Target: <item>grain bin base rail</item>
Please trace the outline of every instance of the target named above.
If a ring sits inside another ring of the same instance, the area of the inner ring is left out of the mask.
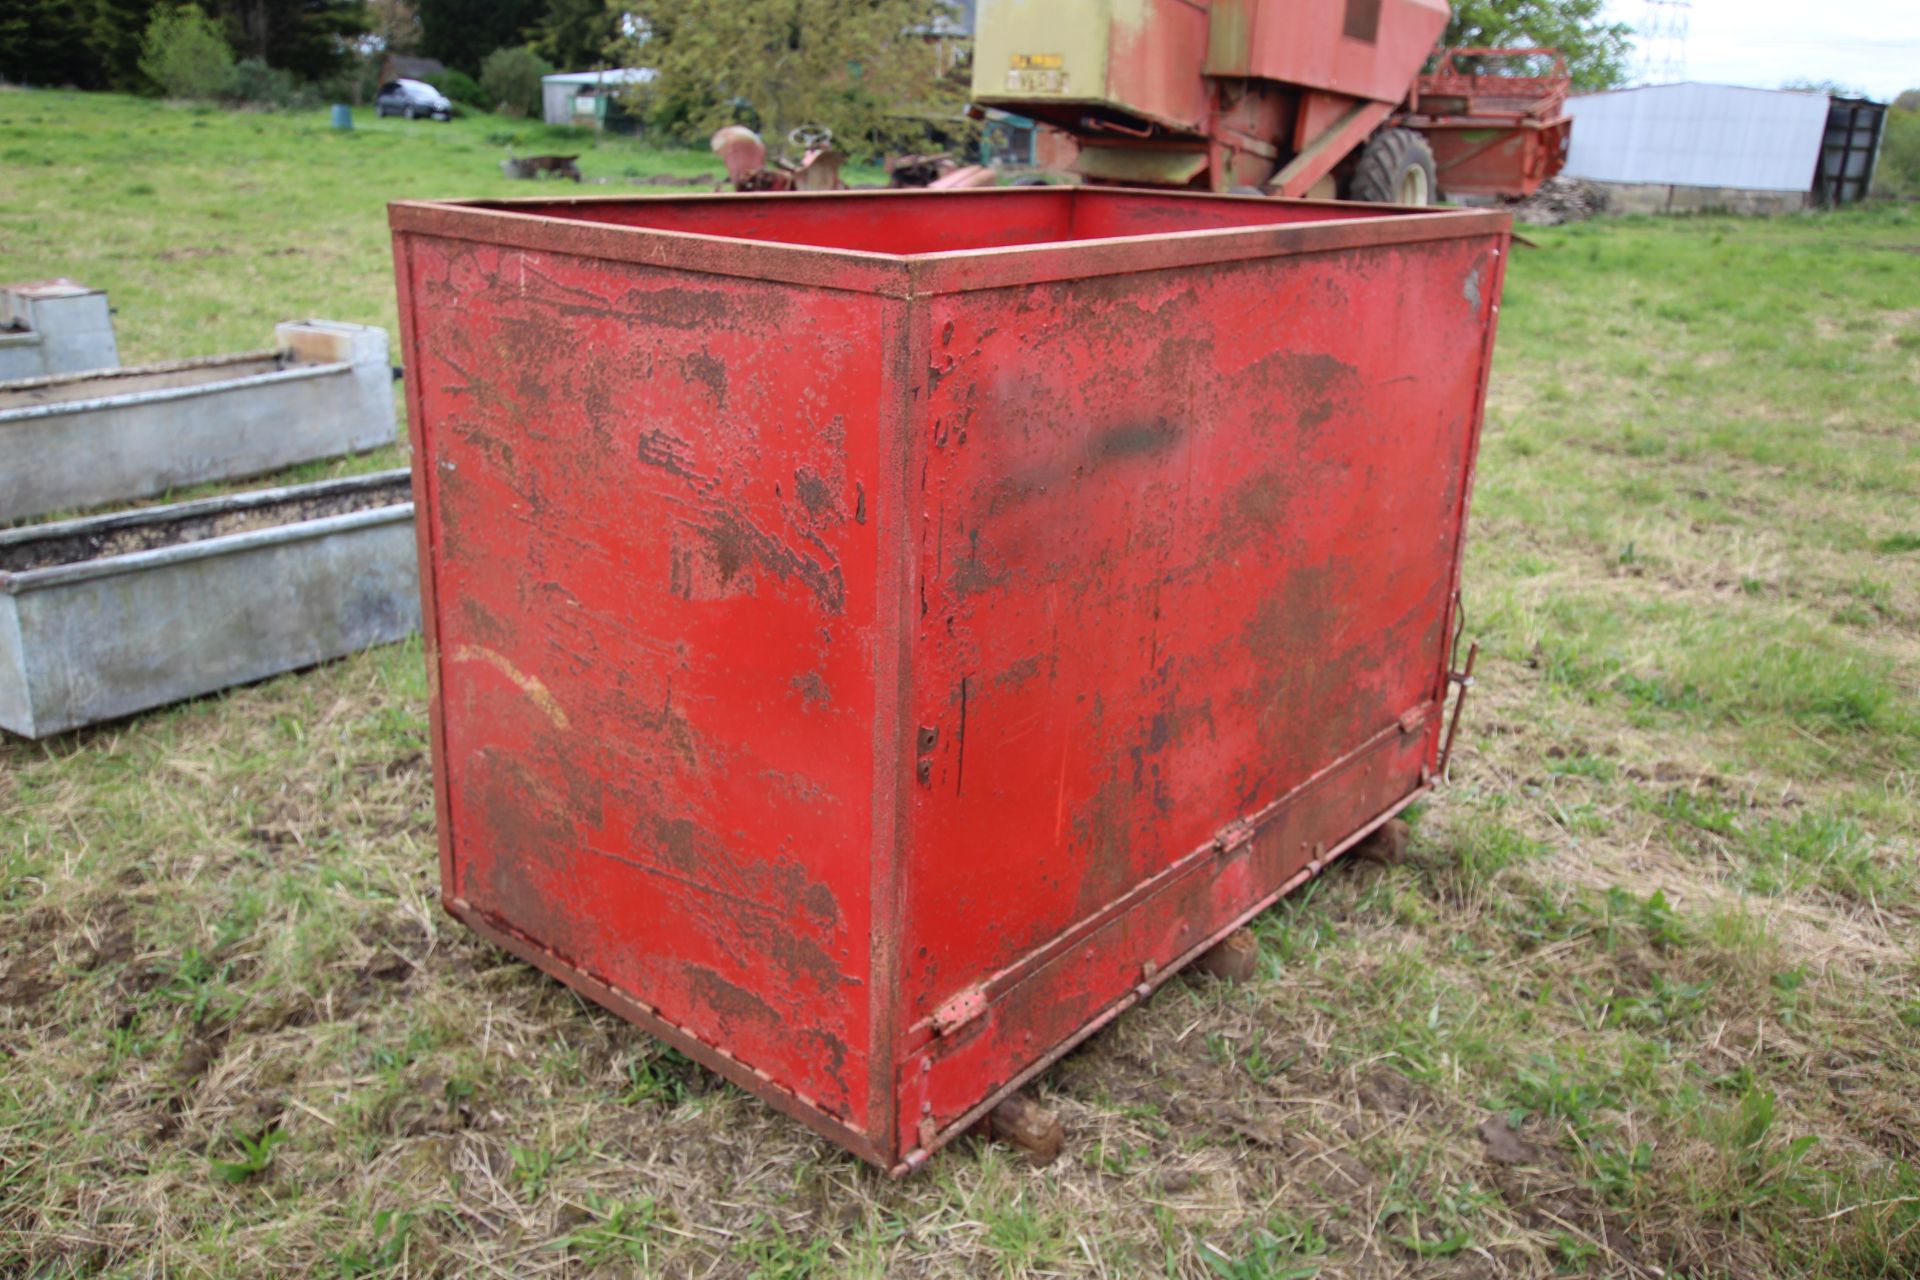
[[[418,626],[418,590],[405,470],[215,498],[0,532],[0,729],[38,738],[311,665],[411,634]]]
[[[1507,216],[1073,187],[983,191],[403,204],[392,207],[412,428],[444,902],[472,927],[877,1165],[910,1171],[1029,1078],[1427,790],[1440,763],[1465,518],[1509,224]]]
[[[187,485],[265,474],[298,463],[390,445],[396,430],[387,336],[381,329],[320,320],[277,325],[274,349],[0,384],[0,522],[148,497]]]

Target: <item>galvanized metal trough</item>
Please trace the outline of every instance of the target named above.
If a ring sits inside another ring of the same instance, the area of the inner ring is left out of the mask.
[[[379,328],[322,321],[280,324],[274,349],[0,384],[0,522],[152,496],[183,485],[263,474],[297,463],[380,447],[393,441],[396,428],[387,335]]]
[[[412,504],[406,470],[298,485],[0,532],[0,727],[34,739],[292,670],[406,636],[418,628],[419,608]]]

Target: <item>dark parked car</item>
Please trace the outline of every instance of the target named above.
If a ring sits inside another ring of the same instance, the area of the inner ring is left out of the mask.
[[[398,79],[382,85],[375,99],[376,114],[381,117],[399,115],[409,119],[425,116],[444,121],[451,119],[452,103],[446,96],[429,84],[414,79]]]

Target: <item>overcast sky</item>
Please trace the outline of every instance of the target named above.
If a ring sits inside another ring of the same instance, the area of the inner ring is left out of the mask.
[[[1687,45],[1686,79],[1772,88],[1794,79],[1836,81],[1885,102],[1906,88],[1920,88],[1920,0],[1849,0],[1816,4],[1805,0],[1693,0]],[[1638,26],[1647,10],[1644,0],[1609,0],[1614,18]]]

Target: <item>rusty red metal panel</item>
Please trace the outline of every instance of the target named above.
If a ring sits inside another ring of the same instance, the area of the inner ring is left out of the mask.
[[[1571,117],[1550,123],[1428,122],[1417,126],[1426,137],[1434,156],[1438,186],[1445,195],[1472,195],[1517,199],[1534,195],[1541,185],[1564,169],[1570,143]]]
[[[1506,235],[1505,215],[1064,189],[404,205],[393,208],[420,508],[444,897],[474,927],[876,1163],[911,1168],[1005,1093],[1424,790],[1436,760],[1465,513]]]
[[[1415,76],[1447,24],[1449,7],[1445,0],[1334,0],[1324,3],[1302,3],[1298,0],[1215,0],[1211,8],[1211,39],[1206,74],[1222,77],[1253,77],[1335,92],[1359,99],[1396,103],[1405,98]]]
[[[909,1025],[1212,842],[1227,820],[1272,806],[1366,742],[1372,782],[1332,781],[1330,804],[1357,789],[1367,801],[1305,831],[1305,844],[1331,844],[1419,785],[1437,733],[1459,507],[1472,440],[1479,361],[1459,358],[1459,335],[1480,334],[1498,261],[1488,240],[1446,240],[1273,262],[1237,262],[933,299],[934,371],[920,556],[924,609],[914,671],[915,721],[937,741],[914,811],[903,936],[916,942],[903,978]],[[1205,910],[1136,913],[1175,933],[1101,945],[1073,981],[1005,1018],[972,1047],[1005,1079],[1031,1043],[1051,1044],[1137,981],[1140,964],[1169,964],[1188,922],[1213,922],[1234,896],[1217,870]],[[955,1119],[935,1098],[935,1122]]]
[[[878,297],[740,280],[422,238],[408,245],[408,294],[430,508],[447,818],[454,840],[449,897],[652,1005],[662,1018],[768,1072],[842,1122],[866,1120],[865,1053],[870,1032],[867,891],[877,601],[869,505],[877,470]],[[797,363],[809,370],[805,389],[786,376]]]
[[[1205,64],[1209,39],[1208,12],[1187,0],[1140,0],[1138,14],[1112,23],[1108,60],[1108,96],[1146,119],[1193,131],[1206,131],[1210,107],[1209,87],[1198,71]]]

